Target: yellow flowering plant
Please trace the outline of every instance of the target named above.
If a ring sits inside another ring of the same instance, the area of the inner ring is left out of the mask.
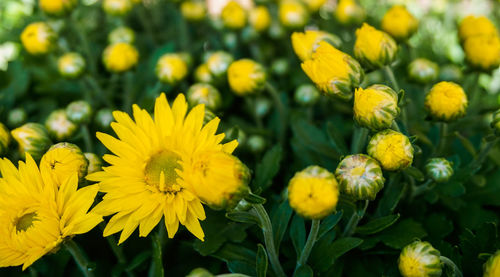
[[[364,22],[362,26],[356,30],[356,39],[354,47],[354,55],[362,64],[368,68],[373,69],[379,68],[390,64],[395,58],[398,48],[396,42],[385,32],[378,30]]]

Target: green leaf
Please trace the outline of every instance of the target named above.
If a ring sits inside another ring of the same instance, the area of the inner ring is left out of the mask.
[[[234,211],[226,213],[226,217],[231,220],[242,223],[256,224],[260,226],[260,222],[257,216],[249,212],[237,211]]]
[[[441,239],[445,237],[452,232],[454,228],[453,225],[452,221],[450,220],[443,214],[442,214],[433,213],[429,215],[424,224],[430,236],[434,238]]]
[[[384,189],[384,193],[379,202],[377,208],[375,215],[378,216],[384,216],[392,213],[396,207],[404,193],[404,189],[405,185],[404,183],[400,182],[401,177],[401,173],[394,173],[389,177],[389,181],[387,185]]]
[[[400,217],[399,213],[394,215],[390,215],[375,219],[362,226],[357,227],[355,231],[357,233],[363,235],[375,234],[389,227],[395,223],[399,218]]]
[[[304,219],[299,216],[295,214],[292,220],[290,230],[290,236],[298,258],[305,244],[306,237],[306,233]]]
[[[405,219],[397,224],[392,226],[381,233],[378,236],[381,241],[388,246],[393,248],[400,249],[412,242],[416,239],[420,239],[426,236],[427,234],[421,224],[417,222],[412,219]]]
[[[359,246],[363,241],[362,239],[353,237],[348,237],[344,238],[340,238],[336,240],[331,243],[317,243],[314,247],[312,255],[313,259],[309,259],[316,270],[323,272],[327,270],[332,266],[336,259],[337,259],[349,251]]]
[[[318,233],[318,238],[317,236],[318,241],[321,238],[338,224],[343,215],[343,211],[339,211],[329,216],[323,220],[322,220]]]
[[[330,254],[333,259],[337,259],[349,251],[355,248],[360,245],[363,241],[362,239],[354,237],[347,237],[345,238],[341,238],[333,242],[329,250]]]
[[[255,265],[256,258],[257,254],[253,251],[243,246],[230,243],[226,243],[216,252],[211,255],[222,260],[226,262],[235,261],[239,261],[244,262],[253,266]],[[255,269],[254,267],[251,269]]]
[[[280,163],[282,159],[283,150],[280,145],[276,145],[267,151],[262,160],[256,167],[255,176],[252,188],[255,190],[259,189],[264,192],[271,184],[272,180],[278,172],[280,167]]]
[[[285,233],[289,224],[290,219],[293,213],[293,211],[289,205],[288,201],[284,201],[271,213],[272,224],[274,235],[275,245],[278,250]]]
[[[256,267],[257,277],[264,277],[267,275],[268,261],[268,257],[265,249],[263,245],[262,244],[258,244],[258,248],[256,260]]]
[[[466,190],[464,186],[461,182],[454,181],[450,181],[450,182],[439,184],[436,188],[438,192],[447,196],[452,197],[456,197],[460,196],[464,194]]]
[[[425,176],[418,168],[411,166],[404,170],[404,172],[413,177],[418,181],[421,182],[425,180]]]
[[[313,270],[307,265],[301,265],[296,271],[294,275],[292,276],[297,277],[313,277]]]
[[[254,194],[250,192],[244,197],[246,201],[252,204],[264,204],[266,201],[266,199],[258,195]]]
[[[292,123],[292,129],[294,133],[301,141],[303,145],[312,150],[318,153],[329,157],[337,160],[340,156],[336,149],[331,146],[322,130],[321,130],[314,126],[304,120],[298,120],[293,122]]]
[[[329,140],[333,147],[339,154],[344,155],[348,155],[349,151],[345,142],[342,136],[340,136],[340,133],[333,122],[327,122],[326,129]]]
[[[151,251],[148,250],[140,253],[133,258],[132,261],[130,261],[125,269],[128,271],[132,271],[138,267],[142,264],[147,260],[149,259],[151,255]]]

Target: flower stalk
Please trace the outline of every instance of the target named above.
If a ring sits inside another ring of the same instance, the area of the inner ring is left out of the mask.
[[[306,264],[309,256],[316,241],[320,225],[320,220],[318,219],[313,219],[311,225],[311,227],[310,232],[305,245],[297,261],[297,265],[296,266],[295,271],[301,266]]]
[[[90,263],[86,257],[86,255],[83,250],[79,247],[77,243],[72,240],[69,240],[64,243],[65,248],[69,251],[72,256],[74,260],[85,277],[94,277],[93,268],[90,267]]]
[[[462,273],[456,264],[450,259],[444,256],[440,256],[440,260],[446,265],[453,269],[453,276],[458,277],[463,277],[463,275]]]
[[[347,237],[351,236],[354,232],[359,222],[364,216],[369,203],[369,200],[365,200],[363,206],[360,210],[359,204],[356,209],[353,213],[342,235],[342,237]]]

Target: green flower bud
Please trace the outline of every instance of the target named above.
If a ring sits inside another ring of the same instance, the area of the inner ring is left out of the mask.
[[[85,124],[89,122],[90,122],[91,117],[92,113],[92,109],[91,105],[87,102],[82,100],[78,101],[71,102],[67,107],[66,110],[66,114],[69,120],[76,124]]]
[[[491,124],[491,129],[492,127],[494,131],[497,136],[500,136],[500,109],[493,113],[493,116]]]
[[[248,139],[247,141],[247,145],[251,152],[255,153],[259,153],[263,151],[266,147],[266,141],[262,136],[258,135],[251,135]]]
[[[189,103],[193,106],[200,104],[205,104],[206,108],[211,110],[215,110],[219,109],[222,103],[222,99],[220,93],[216,88],[209,84],[198,83],[191,86],[188,90],[187,95],[187,99]]]
[[[197,82],[204,83],[212,83],[213,81],[213,77],[206,63],[199,65],[196,69],[195,68],[194,77]]]
[[[132,9],[133,8],[133,4],[132,0],[104,0],[102,6],[103,4],[103,10],[108,14],[114,16],[123,16],[128,14]]]
[[[497,251],[492,255],[484,265],[484,272],[483,276],[486,277],[496,277],[500,276],[500,250]]]
[[[408,69],[408,74],[412,80],[418,83],[425,84],[434,82],[437,78],[439,73],[439,66],[435,63],[429,60],[423,58],[419,58],[414,60],[409,64]]]
[[[413,277],[417,276],[422,277],[441,277],[443,264],[440,259],[440,252],[434,248],[431,244],[427,242],[416,241],[403,248],[399,257],[399,268],[400,272],[403,277]]]
[[[225,131],[225,139],[228,141],[234,140],[236,139],[240,147],[241,146],[245,144],[246,144],[247,139],[247,135],[246,134],[243,130],[238,127],[235,126]]]
[[[0,123],[0,155],[3,155],[7,151],[10,141],[10,133],[9,131],[4,124]]]
[[[110,128],[110,124],[114,121],[114,118],[112,112],[114,112],[110,109],[105,108],[97,111],[95,117],[94,116],[94,121],[98,128],[102,130],[105,130]]]
[[[96,172],[101,171],[103,164],[103,162],[101,158],[97,155],[93,153],[87,153],[84,153],[84,155],[88,162],[87,174],[95,173]]]
[[[66,114],[66,110],[60,109],[52,112],[46,120],[45,125],[50,135],[58,141],[62,141],[74,135],[78,128],[78,125],[69,120]]]
[[[273,39],[278,40],[276,39],[281,39],[286,35],[286,31],[282,25],[277,22],[273,22],[270,27],[269,32],[269,36]]]
[[[425,166],[425,170],[428,176],[434,180],[435,182],[440,183],[447,182],[450,178],[453,175],[454,171],[452,167],[452,163],[447,160],[443,158],[433,158],[429,160],[428,161]]]
[[[388,86],[375,84],[365,89],[360,87],[355,90],[354,105],[354,118],[357,123],[362,126],[373,130],[377,130],[389,128],[400,112],[398,105],[398,96],[396,92]]]
[[[233,56],[230,54],[226,52],[222,51],[219,51],[212,53],[208,58],[206,62],[208,68],[211,74],[216,77],[219,78],[226,74],[227,71],[230,65],[234,60]]]
[[[271,67],[271,72],[276,75],[278,76],[282,76],[288,73],[289,67],[289,63],[287,59],[283,58],[279,59],[277,59],[272,62]]]
[[[321,95],[317,88],[313,85],[309,84],[303,84],[298,87],[295,91],[294,98],[295,102],[302,106],[312,106],[317,103],[320,98]]]
[[[369,156],[364,154],[347,155],[339,164],[335,173],[340,186],[340,191],[352,197],[357,200],[373,200],[376,198],[376,194],[384,187],[385,180],[382,173],[382,170],[378,162]]]
[[[58,70],[61,76],[69,79],[73,79],[81,76],[85,69],[86,65],[85,61],[82,55],[74,52],[70,52],[65,54],[58,59]]]
[[[53,181],[59,186],[65,183],[75,172],[78,173],[78,177],[79,181],[83,181],[83,177],[87,174],[88,162],[86,158],[79,147],[73,144],[65,142],[61,142],[51,146],[47,152],[42,157],[40,164],[40,170],[49,174]]]
[[[210,109],[205,109],[205,113],[203,123],[204,125],[211,121],[212,120],[217,117]]]
[[[456,65],[452,64],[449,65],[441,66],[439,78],[444,81],[457,82],[458,82],[463,79],[463,75],[460,67]]]
[[[212,274],[207,270],[203,268],[197,268],[193,270],[185,277],[213,277],[214,275]]]
[[[258,117],[262,117],[266,115],[270,110],[273,104],[268,98],[264,97],[257,97],[256,96],[254,104],[255,102],[254,110],[255,108],[255,113]]]
[[[135,41],[135,33],[131,28],[125,27],[118,27],[111,31],[108,36],[108,40],[109,44],[113,44],[115,43],[122,42],[130,44],[133,44]]]
[[[46,129],[43,125],[36,123],[27,123],[11,131],[12,136],[17,142],[19,146],[19,151],[22,157],[25,158],[25,152],[28,152],[35,160],[39,160],[52,143],[49,137],[49,135]]]
[[[7,119],[7,123],[9,127],[14,128],[19,126],[25,123],[27,119],[27,115],[24,109],[22,108],[16,108],[9,111]]]

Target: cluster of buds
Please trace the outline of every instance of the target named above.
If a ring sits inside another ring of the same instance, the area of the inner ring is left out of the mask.
[[[471,15],[463,19],[459,27],[459,36],[466,54],[466,58],[470,65],[480,70],[488,72],[496,68],[500,65],[500,35],[494,24],[487,18],[483,16],[478,17]]]

